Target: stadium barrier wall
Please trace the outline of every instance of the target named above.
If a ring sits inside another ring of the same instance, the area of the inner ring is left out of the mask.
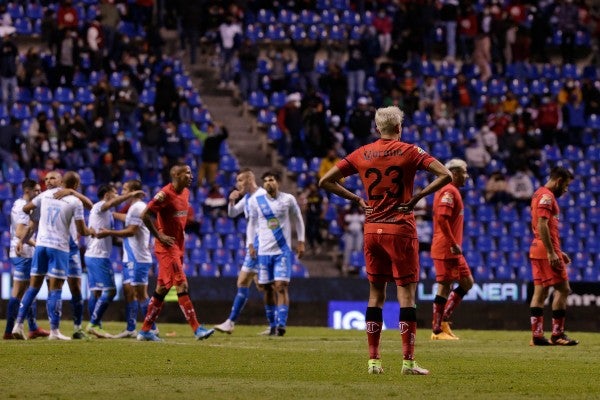
[[[345,278],[315,278],[305,279],[297,278],[290,283],[290,302],[289,325],[332,327],[336,329],[364,329],[364,316],[368,294],[368,284],[365,279]],[[490,281],[476,283],[459,307],[453,317],[454,328],[461,329],[529,330],[529,301],[533,288],[530,282],[513,282]],[[225,277],[213,278],[189,277],[190,294],[200,321],[207,324],[220,323],[228,317],[236,291],[236,278]],[[572,292],[568,299],[567,326],[568,331],[600,331],[600,325],[600,283],[571,282]],[[432,302],[436,292],[436,283],[430,279],[418,283],[417,296],[417,315],[419,328],[431,328]],[[237,322],[243,324],[265,326],[266,322],[261,294],[253,284],[248,303]],[[387,300],[384,310],[384,322],[387,328],[396,328],[398,319],[398,309],[395,286],[390,284],[387,291]],[[157,322],[184,322],[175,295],[167,297],[168,302]],[[105,320],[125,320],[125,306],[123,300],[118,300],[107,309]],[[0,310],[0,318],[5,318],[7,301],[10,287],[10,276],[3,273],[0,288],[2,303]],[[71,305],[66,300],[63,304],[63,323],[68,323],[71,317]],[[44,301],[38,305],[38,316],[40,320],[47,318]],[[64,300],[71,299],[66,284],[63,295]],[[546,306],[545,313],[549,325],[551,316],[550,309]],[[45,299],[45,291],[41,290],[39,299]],[[153,280],[149,292],[153,290]],[[123,299],[120,292],[118,298]]]

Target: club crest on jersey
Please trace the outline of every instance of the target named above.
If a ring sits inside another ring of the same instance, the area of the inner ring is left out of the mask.
[[[415,146],[417,150],[418,153],[420,154],[424,154],[425,152],[425,150],[418,146]]]
[[[166,199],[166,195],[163,191],[159,191],[154,197],[154,199],[155,201],[160,202],[164,201]]]
[[[279,228],[279,220],[276,218],[271,218],[267,220],[267,227],[272,230]]]
[[[551,205],[552,203],[552,196],[551,196],[547,194],[543,194],[539,202],[540,205]]]
[[[441,203],[445,204],[452,205],[453,203],[454,202],[452,193],[448,192],[445,192],[442,197],[440,201]]]

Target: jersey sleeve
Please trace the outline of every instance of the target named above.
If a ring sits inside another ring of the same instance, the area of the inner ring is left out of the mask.
[[[80,200],[78,198],[75,204],[75,209],[73,217],[74,220],[84,220],[84,209],[83,204]]]
[[[134,206],[129,209],[127,214],[126,216],[125,225],[128,226],[132,225],[135,226],[142,226],[143,222],[141,218],[141,208],[137,206]]]
[[[356,167],[358,164],[356,159],[358,156],[358,151],[355,151],[343,159],[336,163],[336,165],[341,172],[344,177],[346,177],[357,173],[358,171]]]
[[[244,210],[245,206],[247,202],[247,196],[244,196],[243,198],[233,205],[231,205],[230,201],[228,204],[228,215],[230,218],[234,218],[241,214]]]
[[[551,218],[552,214],[553,204],[553,199],[551,195],[547,194],[542,194],[538,200],[537,209],[538,217],[547,218],[547,219]]]
[[[289,211],[291,219],[293,219],[296,228],[298,241],[303,242],[305,241],[305,226],[301,212],[298,204],[296,200],[293,196],[290,196],[290,200]]]
[[[420,147],[413,144],[412,149],[412,157],[416,164],[418,169],[424,170],[427,169],[432,162],[436,159],[433,157]]]
[[[248,218],[248,222],[246,230],[246,245],[248,246],[254,243],[254,239],[258,231],[258,226],[257,228],[258,220],[258,207],[255,198],[251,198],[248,204],[248,209],[249,213]]]
[[[14,222],[18,224],[24,225],[28,225],[30,220],[30,218],[28,214],[23,211],[23,206],[21,205],[20,207],[16,207],[15,220]]]
[[[155,214],[156,214],[162,209],[169,203],[168,194],[163,190],[162,190],[158,192],[148,204],[148,209]]]
[[[451,216],[456,203],[455,195],[451,190],[447,190],[440,194],[440,199],[436,206],[436,214],[440,216]]]

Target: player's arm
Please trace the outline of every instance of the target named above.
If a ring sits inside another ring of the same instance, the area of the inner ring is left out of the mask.
[[[22,211],[28,214],[32,211],[38,206],[31,201],[30,201],[24,205]]]
[[[297,257],[300,258],[302,257],[305,251],[305,226],[299,206],[296,200],[293,197],[290,207],[290,216],[294,223],[296,229],[297,235]]]
[[[89,210],[93,207],[93,203],[88,197],[77,191],[73,189],[65,188],[63,188],[55,193],[54,196],[55,199],[60,199],[70,195],[77,197],[83,204],[83,207]]]
[[[407,203],[400,205],[400,210],[404,212],[411,212],[419,200],[437,191],[452,181],[452,173],[442,164],[437,160],[433,160],[426,169],[437,176],[434,180],[421,191],[413,196]]]
[[[105,202],[104,203],[101,208],[101,211],[104,212],[110,209],[111,208],[116,207],[126,201],[139,195],[145,195],[145,192],[142,190],[137,190],[139,191],[134,191],[126,194],[117,196]]]
[[[119,220],[117,221],[125,222],[126,217],[126,213],[114,212],[112,214],[114,219]]]
[[[164,234],[159,231],[156,226],[156,214],[147,206],[141,214],[141,218],[145,226],[149,229],[150,233],[166,247],[171,247],[175,240],[173,237]]]
[[[240,194],[238,190],[234,190],[229,196],[228,209],[228,217],[232,218],[236,217],[242,213],[244,209],[244,200],[243,196],[239,201],[236,202],[236,199],[238,199]]]
[[[365,210],[368,206],[364,199],[354,193],[351,192],[339,183],[340,180],[344,178],[344,177],[341,171],[337,166],[333,166],[330,170],[326,172],[324,176],[319,180],[319,186],[327,191],[335,194],[346,199],[356,203]]]
[[[256,237],[258,230],[258,216],[257,211],[251,202],[250,207],[249,219],[246,230],[246,243],[248,250],[249,254],[252,258],[256,258],[257,254],[257,249],[254,248],[254,238]]]
[[[436,222],[440,228],[443,235],[451,244],[450,250],[452,254],[458,255],[462,254],[462,250],[460,246],[455,239],[450,226],[450,216],[446,215],[440,215]]]
[[[129,225],[122,230],[102,229],[96,233],[96,238],[103,238],[109,236],[118,237],[122,238],[134,236],[137,232],[140,226],[137,225]]]
[[[552,244],[549,226],[548,223],[548,219],[544,217],[538,217],[538,231],[541,240],[546,250],[548,257],[551,266],[555,268],[560,266],[560,257],[555,251]]]
[[[23,249],[23,245],[27,244],[31,246],[35,246],[36,245],[35,241],[31,239],[33,235],[37,228],[37,222],[30,220],[28,225],[18,223],[16,229],[15,233],[18,240],[16,246],[16,253],[21,254]]]
[[[84,219],[76,219],[75,222],[78,234],[81,236],[93,236],[96,234],[95,233],[94,229],[87,227],[85,223]]]

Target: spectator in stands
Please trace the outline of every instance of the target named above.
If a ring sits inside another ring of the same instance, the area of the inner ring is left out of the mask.
[[[581,83],[581,87],[582,99],[584,103],[585,112],[586,118],[593,114],[598,115],[600,114],[600,90],[595,86],[593,81],[589,78],[583,78]],[[600,28],[600,22],[599,25]]]
[[[68,111],[62,116],[58,129],[59,139],[61,143],[70,142],[74,160],[80,160],[90,165],[92,161],[91,154],[88,152],[89,148],[89,132],[85,122],[80,114],[71,115]],[[84,165],[78,165],[76,169]]]
[[[475,37],[474,44],[474,49],[472,57],[474,64],[478,66],[480,71],[480,80],[486,83],[492,75],[492,69],[491,42],[490,38],[488,34],[480,34]]]
[[[393,22],[391,17],[387,14],[385,8],[381,8],[374,17],[372,23],[376,30],[382,53],[380,54],[386,56],[390,50],[392,43],[392,38]]]
[[[312,253],[317,255],[321,253],[321,248],[323,244],[323,238],[321,232],[321,228],[324,222],[323,218],[324,206],[324,198],[320,192],[316,183],[311,183],[301,196],[306,198],[306,207],[305,211],[306,217],[306,239]]]
[[[98,71],[102,68],[105,49],[105,34],[101,22],[103,17],[101,15],[97,15],[89,24],[86,35],[86,43],[90,53],[91,70]]]
[[[9,168],[19,167],[20,154],[21,150],[20,148],[23,141],[23,138],[20,132],[20,121],[12,116],[9,123],[11,124],[0,126],[0,161],[2,162],[1,169],[5,176]]]
[[[574,95],[578,100],[582,100],[582,95],[581,90],[579,86],[579,82],[577,82],[573,79],[567,79],[564,84],[559,91],[557,95],[557,100],[559,107],[561,107],[568,103]]]
[[[359,207],[357,204],[353,203],[348,212],[343,216],[344,228],[344,235],[343,233],[344,246],[343,261],[344,271],[351,271],[350,267],[350,257],[353,251],[358,251],[363,252],[363,240],[364,238],[363,229],[365,218],[365,214]]]
[[[107,152],[102,155],[100,162],[95,169],[95,176],[96,184],[100,185],[105,184],[122,182],[124,175],[124,168],[115,161],[111,152]]]
[[[221,54],[221,80],[218,87],[220,89],[235,89],[234,76],[234,70],[235,52],[239,47],[243,33],[241,28],[235,17],[230,15],[226,17],[225,21],[220,25],[218,30],[220,38]]]
[[[466,161],[470,168],[475,174],[473,175],[480,175],[485,173],[485,171],[491,160],[491,157],[481,142],[474,138],[468,142],[468,146],[465,151],[465,155]]]
[[[240,66],[239,75],[239,82],[240,96],[243,102],[247,102],[251,93],[258,90],[258,69],[259,47],[248,38],[245,38],[242,43],[238,52],[238,57]]]
[[[372,134],[372,123],[375,113],[373,108],[371,107],[367,98],[364,96],[358,99],[356,108],[350,112],[348,126],[359,146],[361,146],[371,142]]]
[[[541,131],[542,137],[542,144],[555,144],[556,142],[557,131],[560,118],[560,111],[558,105],[550,95],[545,95],[542,100],[538,110],[537,124]]]
[[[546,40],[553,34],[553,30],[551,24],[550,14],[554,8],[554,4],[549,3],[545,5],[538,4],[538,7],[532,7],[531,11],[533,16],[531,24],[531,53],[532,61],[537,62],[545,63],[549,61],[547,50]]]
[[[523,165],[522,164],[515,174],[509,177],[507,184],[507,190],[516,203],[517,208],[521,210],[529,205],[534,192],[534,187],[532,179],[528,172],[527,166]]]
[[[181,49],[185,49],[185,43],[189,44],[190,64],[194,65],[196,62],[196,51],[200,34],[201,28],[205,26],[205,22],[203,17],[204,13],[202,2],[192,1],[184,1],[181,7],[180,19],[181,29]]]
[[[475,115],[476,93],[473,87],[467,79],[465,75],[461,73],[457,77],[457,82],[452,91],[453,106],[457,114],[457,122],[459,127],[464,130],[469,127],[475,126]]]
[[[345,118],[346,114],[346,102],[351,89],[349,89],[350,84],[339,64],[330,63],[328,67],[328,73],[320,78],[320,86],[325,93],[329,96],[329,109],[332,115],[337,115]],[[351,75],[352,71],[348,71],[348,78]]]
[[[508,185],[505,175],[500,171],[494,171],[490,176],[487,181],[485,187],[485,191],[484,195],[487,202],[494,204],[509,204],[512,200],[512,196],[508,189]]]
[[[584,102],[583,104],[581,97],[576,94],[572,94],[569,99],[569,100],[562,108],[563,131],[559,136],[559,140],[562,148],[569,144],[581,147],[583,144],[583,132],[587,125]]]
[[[505,113],[510,115],[515,114],[516,111],[519,106],[519,103],[515,95],[512,91],[508,90],[506,94],[504,99],[502,101],[500,106],[502,111]]]
[[[293,49],[296,53],[298,73],[299,73],[299,83],[301,92],[306,93],[309,88],[318,88],[317,75],[315,71],[315,56],[320,47],[320,41],[311,39],[308,36],[298,41],[292,40],[291,45]]]
[[[439,115],[440,95],[437,86],[437,82],[433,76],[425,76],[424,81],[419,87],[419,110],[427,112],[433,120]]]
[[[324,157],[328,149],[333,146],[335,139],[330,134],[326,121],[325,107],[321,98],[312,97],[303,113],[303,123],[306,145],[308,152],[307,157]]]
[[[142,157],[144,168],[153,171],[158,171],[159,167],[159,150],[165,136],[165,133],[162,127],[158,122],[156,114],[151,109],[145,109],[142,114],[142,119],[140,129],[142,136],[141,141]]]
[[[331,148],[327,151],[327,155],[321,159],[319,170],[317,174],[317,178],[319,179],[330,169],[340,161],[340,159],[337,154],[335,148]]]
[[[269,75],[270,81],[270,87],[272,92],[278,92],[286,90],[288,86],[286,72],[286,67],[290,61],[287,57],[286,58],[280,48],[278,48],[269,53],[269,59],[271,66],[271,71]]]
[[[170,171],[173,166],[184,162],[187,151],[187,144],[185,139],[180,135],[174,122],[170,121],[164,124],[164,131],[165,135],[163,138],[161,152],[163,156],[163,167],[162,176],[164,182],[169,182],[170,176]]]
[[[301,133],[303,125],[301,106],[301,94],[296,92],[286,96],[286,104],[278,110],[277,119],[277,125],[283,134],[278,146],[278,150],[281,157],[286,158],[290,156],[300,156],[304,157],[305,153],[305,147],[301,137]]]
[[[34,75],[39,68],[43,71],[43,67],[42,60],[40,56],[39,51],[37,47],[32,46],[28,48],[24,59],[22,64],[22,68],[19,68],[17,75],[20,82],[31,90],[38,86],[33,86],[31,80]],[[38,85],[41,86],[48,86],[47,85]]]
[[[119,113],[119,124],[120,128],[133,134],[137,132],[137,108],[139,101],[139,95],[137,90],[131,83],[131,78],[127,75],[122,78],[121,87],[117,89],[115,97],[115,108]]]
[[[347,82],[348,88],[347,92],[351,101],[354,101],[365,94],[365,85],[367,65],[368,50],[366,46],[367,45],[363,40],[350,38],[348,45],[348,59],[346,64]],[[343,117],[346,114],[334,113]]]
[[[98,6],[99,13],[102,17],[101,23],[104,41],[104,46],[106,50],[108,58],[112,60],[113,56],[114,46],[118,27],[121,20],[121,17],[114,0],[102,0]]]
[[[28,145],[27,148],[28,157],[31,162],[31,168],[38,168],[45,164],[48,153],[52,150],[51,146],[51,142],[57,144],[58,142],[58,136],[56,127],[53,121],[48,118],[47,113],[42,111],[37,114],[36,118],[31,121],[28,131],[27,136]]]
[[[56,69],[55,86],[59,86],[72,87],[76,64],[78,66],[80,47],[79,49],[77,30],[70,28],[64,28],[59,35],[58,42],[56,49]]]
[[[17,59],[19,55],[17,46],[15,44],[12,39],[13,34],[3,38],[0,44],[0,75],[1,97],[2,103],[10,110],[15,99],[17,87]]]
[[[442,0],[442,5],[440,11],[440,18],[445,27],[446,39],[446,58],[453,61],[456,56],[456,36],[457,24],[459,13],[459,0]]]
[[[479,24],[477,16],[471,4],[465,4],[459,12],[458,25],[458,33],[460,45],[461,56],[464,61],[470,61],[473,54],[475,39],[478,33],[478,24]]]
[[[59,30],[68,30],[72,29],[74,30],[78,29],[79,19],[77,11],[73,6],[72,0],[64,0],[58,9],[57,14],[57,18],[58,26]]]
[[[176,114],[179,97],[172,73],[172,67],[169,65],[165,65],[164,69],[157,79],[156,86],[156,94],[154,104],[155,111],[159,119],[166,121],[172,121],[176,120]]]
[[[203,209],[204,215],[210,216],[214,219],[220,216],[225,216],[227,208],[227,199],[225,193],[223,189],[218,183],[215,182],[210,185],[210,188],[207,194],[207,197],[203,205]]]
[[[153,18],[154,0],[135,0],[132,5],[130,1],[131,12],[136,30],[151,23],[152,23]]]
[[[139,167],[137,159],[132,149],[131,141],[127,139],[126,133],[123,129],[119,129],[114,137],[110,139],[109,147],[109,151],[112,155],[115,162],[123,169],[129,169],[139,171]]]
[[[207,136],[203,144],[200,168],[198,175],[198,185],[199,187],[204,184],[210,185],[214,185],[217,176],[222,144],[229,137],[229,132],[226,126],[222,124],[217,125],[214,123],[208,122]]]
[[[480,130],[478,134],[477,140],[482,144],[485,149],[492,157],[497,154],[499,148],[498,143],[498,138],[496,134],[492,131],[491,131],[487,125],[483,125]]]
[[[563,63],[575,63],[575,39],[578,27],[579,27],[579,7],[573,3],[573,0],[565,0],[559,3],[556,9],[556,15],[558,23],[558,29],[562,32],[561,51]]]
[[[92,119],[93,117],[95,119],[99,117],[106,121],[112,121],[114,117],[114,102],[113,97],[115,94],[114,88],[111,86],[107,77],[103,76],[98,82],[97,85],[92,88],[92,93],[94,94],[93,113]]]

